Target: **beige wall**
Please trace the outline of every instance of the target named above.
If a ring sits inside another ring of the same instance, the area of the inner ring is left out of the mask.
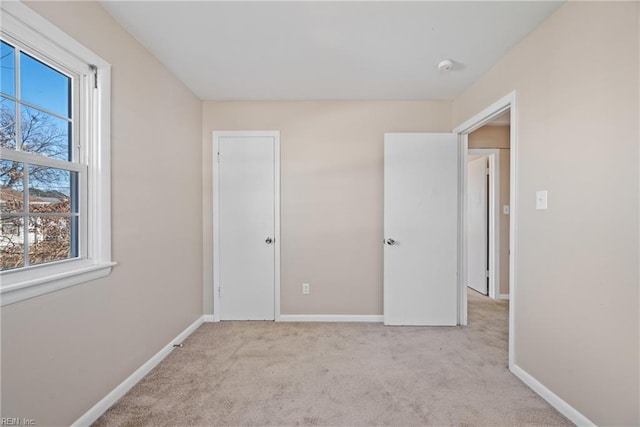
[[[212,191],[211,151],[213,130],[280,130],[281,135],[281,313],[286,314],[349,314],[382,315],[383,193],[383,133],[396,131],[452,131],[450,102],[435,101],[431,102],[205,102],[203,112],[203,184],[205,313],[212,313],[211,195]],[[311,283],[310,295],[301,295],[302,282]]]
[[[119,263],[109,277],[15,304],[2,307],[2,417],[32,417],[40,425],[70,425],[202,314],[201,168],[201,102],[181,84],[107,14],[97,2],[47,3],[29,5],[112,64],[112,185],[113,259]]]
[[[500,164],[498,165],[500,182],[499,197],[499,211],[497,214],[500,220],[499,231],[499,285],[498,290],[501,295],[509,295],[509,215],[503,214],[503,206],[509,205],[510,195],[510,126],[484,126],[469,134],[468,137],[468,148],[472,149],[489,148],[498,149],[500,154]]]
[[[469,134],[468,139],[468,148],[485,148],[508,149],[510,148],[510,126],[494,126],[486,125]]]
[[[639,425],[639,253],[638,249],[639,215],[639,2],[568,2],[508,54],[472,87],[453,101],[454,123],[458,124],[513,90],[517,91],[518,160],[517,167],[518,217],[516,315],[516,363],[580,412],[599,425]],[[549,190],[549,210],[535,210],[535,190]]]

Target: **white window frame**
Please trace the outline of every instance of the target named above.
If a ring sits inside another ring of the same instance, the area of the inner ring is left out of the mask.
[[[86,203],[84,210],[85,215],[81,220],[87,226],[79,244],[85,245],[79,258],[43,264],[22,269],[8,270],[0,273],[0,305],[3,306],[107,276],[115,264],[111,259],[110,118],[110,95],[111,71],[108,63],[21,2],[5,1],[0,6],[2,17],[1,33],[8,42],[14,42],[33,51],[52,64],[57,64],[79,76],[80,94],[80,107],[79,115],[81,150],[78,166],[86,169],[85,189],[81,190],[81,203]],[[2,156],[20,161],[22,153],[12,150],[2,150]],[[56,159],[50,159],[51,165],[55,167]]]

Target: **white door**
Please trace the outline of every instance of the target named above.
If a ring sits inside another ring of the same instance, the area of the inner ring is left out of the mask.
[[[488,240],[487,235],[488,231],[487,176],[487,156],[480,156],[469,161],[467,169],[467,285],[473,289],[485,295],[488,294],[487,262],[488,250]]]
[[[433,133],[386,133],[384,144],[384,324],[389,325],[457,325],[457,268],[458,160],[457,138],[455,134]]]
[[[217,283],[214,283],[221,320],[274,320],[276,244],[276,186],[278,179],[275,166],[277,137],[237,133],[216,136],[218,158],[217,163],[217,241],[214,249],[218,249]]]

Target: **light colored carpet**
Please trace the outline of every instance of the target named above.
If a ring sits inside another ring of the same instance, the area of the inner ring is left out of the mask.
[[[570,425],[572,424],[507,370],[507,302],[490,300],[470,290],[469,327],[386,327],[380,324],[354,323],[309,323],[225,322],[203,325],[177,349],[98,420],[96,426],[256,425],[283,426],[306,425],[341,426],[370,425],[414,426],[421,425]]]

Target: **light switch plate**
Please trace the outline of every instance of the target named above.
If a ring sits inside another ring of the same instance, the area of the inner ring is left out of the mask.
[[[547,191],[545,190],[538,190],[540,191],[536,191],[536,209],[539,210],[546,210],[547,208]]]

